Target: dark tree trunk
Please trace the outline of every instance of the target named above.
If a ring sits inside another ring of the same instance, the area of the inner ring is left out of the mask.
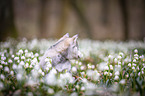
[[[129,30],[128,26],[129,28],[128,23],[128,13],[127,4],[127,0],[119,0],[120,4],[121,10],[123,21],[124,35],[124,40],[128,40],[128,37]]]
[[[14,13],[13,0],[0,0],[0,41],[2,41],[7,40],[5,39],[9,36],[16,38],[17,38],[18,35],[16,29],[14,22]]]

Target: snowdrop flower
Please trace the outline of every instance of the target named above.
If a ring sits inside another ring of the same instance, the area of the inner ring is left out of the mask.
[[[22,80],[22,74],[18,73],[16,76],[17,80]]]
[[[140,72],[139,71],[138,76],[140,76]]]
[[[24,60],[25,58],[25,56],[22,56],[21,59]]]
[[[132,67],[132,69],[135,69],[135,67]]]
[[[111,65],[110,64],[110,69],[113,70],[113,66]]]
[[[119,76],[117,74],[114,79],[114,80],[118,80],[119,78]]]
[[[17,69],[17,65],[15,64],[13,64],[12,68],[15,69]]]
[[[76,85],[76,88],[79,89],[81,87],[78,85]]]
[[[0,90],[4,88],[4,86],[2,82],[0,82]]]
[[[56,69],[53,68],[50,72],[55,73],[53,74],[57,74],[57,73]]]
[[[40,55],[37,53],[35,53],[35,57],[38,57]]]
[[[136,62],[136,59],[133,59],[133,62]]]
[[[54,94],[54,90],[52,88],[48,88],[47,92],[50,94]]]
[[[144,74],[144,71],[142,71],[142,74]]]
[[[107,75],[109,73],[106,71],[105,70],[104,75]]]
[[[123,85],[126,83],[125,79],[122,79],[119,83]]]
[[[118,54],[121,55],[123,58],[124,54],[121,52]]]
[[[82,65],[82,62],[79,62],[79,65]]]
[[[84,91],[85,89],[85,87],[83,85],[81,88],[81,91]]]
[[[119,60],[123,58],[120,56],[117,57]]]
[[[15,54],[19,56],[21,54],[18,52]]]
[[[116,64],[118,62],[117,58],[115,58],[114,61]]]
[[[44,72],[40,73],[44,76]]]
[[[53,86],[56,85],[57,81],[55,74],[52,72],[51,72],[47,74],[45,78],[46,84]]]
[[[121,65],[121,63],[122,62],[118,61],[118,65]]]
[[[9,72],[9,68],[7,67],[5,67],[4,70],[5,72]]]
[[[118,70],[116,73],[115,71],[115,75],[119,75],[120,74]]]
[[[89,81],[85,78],[83,78],[82,81],[83,83],[87,83]]]
[[[105,70],[109,70],[109,67],[107,66],[105,66]]]
[[[86,69],[85,68],[85,66],[83,65],[79,68],[82,70]]]
[[[131,63],[129,63],[128,66],[131,67]]]
[[[138,50],[136,49],[135,48],[134,53],[138,53]]]
[[[76,67],[72,67],[72,72],[77,72],[77,68]]]
[[[39,68],[38,73],[40,73],[41,75],[42,71],[41,68],[40,70]]]
[[[29,64],[27,62],[25,65],[25,68],[28,68],[29,66]]]
[[[14,62],[10,59],[7,61],[10,63]]]
[[[24,61],[22,61],[21,60],[20,65],[24,65]]]
[[[0,65],[0,69],[4,68],[2,67],[4,66]]]
[[[94,69],[95,67],[95,65],[92,65],[91,68]]]
[[[19,51],[20,54],[23,54],[23,50],[21,48]]]
[[[28,53],[28,50],[26,48],[25,53]]]
[[[16,56],[13,55],[10,57],[14,58]]]
[[[14,72],[12,71],[9,73],[12,75],[14,75]]]
[[[1,73],[0,77],[3,81],[5,78],[6,77],[2,74]]]
[[[15,57],[14,60],[19,60],[19,57]]]
[[[112,76],[112,73],[108,74],[111,76]]]

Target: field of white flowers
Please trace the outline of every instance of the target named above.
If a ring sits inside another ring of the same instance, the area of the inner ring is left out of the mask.
[[[36,95],[43,96],[79,96],[90,95],[97,96],[95,95],[108,96],[117,96],[115,95],[127,96],[131,95],[138,96],[144,96],[145,94],[145,42],[141,41],[118,42],[110,41],[103,41],[79,40],[79,45],[81,53],[82,51],[83,57],[79,60],[72,60],[71,62],[72,66],[71,73],[69,73],[65,70],[60,73],[52,67],[51,63],[51,59],[47,58],[45,61],[47,62],[47,67],[43,70],[40,68],[38,63],[47,48],[54,44],[55,40],[50,40],[42,39],[40,40],[34,39],[28,42],[26,38],[21,41],[17,41],[12,39],[10,39],[4,42],[0,42],[0,96],[12,96],[10,95],[17,96],[38,96]]]

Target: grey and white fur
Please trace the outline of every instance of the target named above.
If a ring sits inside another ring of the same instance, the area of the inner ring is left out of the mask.
[[[48,56],[49,57],[52,59],[52,67],[55,67],[57,71],[58,70],[60,72],[61,72],[66,69],[70,72],[71,70],[71,65],[70,60],[73,59],[77,59],[81,57],[80,50],[79,52],[78,45],[77,41],[78,35],[74,35],[74,36],[70,38],[68,33],[66,34],[61,38],[52,46],[47,50],[41,59],[39,63],[40,66],[44,69],[45,69],[45,60]]]

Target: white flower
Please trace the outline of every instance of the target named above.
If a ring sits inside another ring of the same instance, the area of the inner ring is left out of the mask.
[[[40,73],[44,76],[44,72]]]
[[[144,74],[144,71],[142,71],[142,74]]]
[[[79,65],[82,65],[82,62],[79,62]]]
[[[50,72],[51,73],[47,74],[45,78],[46,84],[53,86],[56,85],[57,81],[56,77],[54,73]]]
[[[0,65],[0,69],[4,68],[2,67],[4,66]]]
[[[4,88],[4,86],[2,82],[0,82],[0,90]]]
[[[28,62],[27,64],[26,62],[25,67],[28,68],[29,66]]]
[[[10,63],[14,62],[10,59],[7,61]]]
[[[38,57],[40,55],[37,53],[35,53],[35,57]]]
[[[15,64],[13,64],[12,68],[15,69],[17,69],[17,65]]]
[[[6,77],[2,74],[1,73],[0,77],[3,81],[5,78]]]
[[[106,65],[104,69],[106,70],[109,70],[109,67],[107,66]]]
[[[139,71],[138,76],[140,76],[140,72]]]
[[[114,80],[118,80],[119,78],[120,77],[116,75],[114,79]]]
[[[72,67],[72,72],[77,72],[77,68],[76,67]]]
[[[57,74],[57,73],[56,69],[53,68],[50,72],[55,73],[53,74]]]
[[[23,56],[20,58],[24,60],[25,58],[25,56]]]
[[[48,91],[46,91],[50,94],[53,94],[54,92],[55,91],[51,88],[48,88]]]
[[[117,58],[115,58],[114,61],[116,64],[118,62]]]
[[[80,88],[79,85],[76,85],[76,88],[79,89]]]
[[[14,60],[19,60],[19,57],[15,57]]]
[[[111,76],[112,76],[112,73],[108,74]]]
[[[129,75],[130,74],[128,74],[124,76],[126,76],[128,79]]]
[[[85,66],[83,65],[79,68],[82,70],[86,69],[85,68]]]
[[[28,96],[33,96],[33,93],[32,92],[28,92],[27,95]]]
[[[136,62],[136,59],[133,59],[133,62]]]
[[[13,55],[10,57],[14,58],[16,56]]]
[[[7,67],[5,67],[4,70],[5,72],[9,72],[9,68]]]
[[[22,80],[22,74],[18,73],[16,76],[17,80]]]
[[[116,57],[120,60],[122,57],[120,56]]]
[[[111,65],[110,64],[110,69],[113,70],[113,66]]]
[[[85,78],[83,78],[82,81],[83,83],[87,83],[89,81]]]
[[[20,54],[23,54],[23,50],[21,48],[19,51]]]
[[[84,91],[85,89],[85,87],[83,85],[81,88],[81,91]]]
[[[104,75],[107,75],[109,73],[106,71],[105,70]]]
[[[123,85],[126,83],[125,79],[122,79],[119,83]]]
[[[120,74],[118,70],[116,73],[115,71],[115,75],[119,75]]]
[[[132,69],[135,69],[135,67],[132,67]]]
[[[136,49],[135,48],[134,53],[138,53],[138,50]]]
[[[21,60],[20,65],[24,65],[24,61],[22,61]]]
[[[25,53],[28,53],[28,50],[26,48]]]
[[[131,63],[129,63],[128,66],[131,67]]]
[[[12,75],[14,75],[14,72],[12,71],[9,73]]]
[[[93,70],[95,67],[95,65],[90,66],[92,67]]]

